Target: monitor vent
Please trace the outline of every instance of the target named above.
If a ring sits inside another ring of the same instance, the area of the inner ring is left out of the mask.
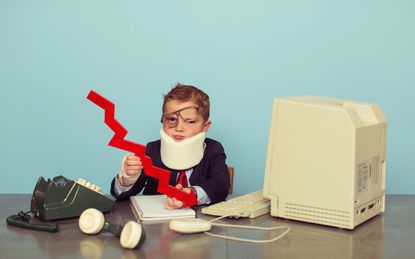
[[[289,218],[302,221],[317,223],[326,225],[339,226],[343,226],[348,227],[351,220],[349,212],[345,211],[324,208],[306,205],[291,203],[285,203],[285,215]]]
[[[379,156],[374,156],[372,160],[372,183],[373,185],[379,183],[380,179],[380,169]]]

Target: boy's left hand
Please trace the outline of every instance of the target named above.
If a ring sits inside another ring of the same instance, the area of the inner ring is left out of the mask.
[[[167,203],[165,204],[164,205],[165,208],[169,210],[176,209],[184,208],[183,207],[184,203],[182,201],[178,200],[175,198],[167,197]],[[182,188],[184,187],[180,184],[177,184],[175,187],[180,190],[185,192],[186,193],[190,193],[191,191],[191,189],[189,188]]]

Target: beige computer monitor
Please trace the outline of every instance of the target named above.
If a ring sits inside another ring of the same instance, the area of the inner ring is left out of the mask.
[[[263,191],[263,195],[271,200],[271,216],[279,217],[337,227],[351,229],[380,213],[384,211],[385,203],[386,138],[387,122],[380,108],[376,105],[315,96],[303,96],[274,99],[269,137]]]

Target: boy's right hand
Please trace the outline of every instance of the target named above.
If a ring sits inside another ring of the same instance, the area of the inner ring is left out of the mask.
[[[124,172],[129,176],[133,177],[138,175],[141,171],[143,167],[140,158],[134,155],[130,154],[129,156],[128,154],[124,162],[123,167]]]
[[[124,186],[128,186],[134,183],[138,178],[143,168],[142,163],[140,158],[132,154],[131,154],[124,156],[122,165],[121,172],[118,177],[119,182]]]

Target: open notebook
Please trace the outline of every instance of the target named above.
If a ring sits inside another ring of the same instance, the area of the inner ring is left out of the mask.
[[[139,195],[130,197],[130,202],[133,212],[137,219],[144,221],[149,220],[157,220],[183,218],[193,218],[197,215],[194,210],[190,208],[184,208],[180,209],[168,210],[163,207],[166,202],[166,195]]]

